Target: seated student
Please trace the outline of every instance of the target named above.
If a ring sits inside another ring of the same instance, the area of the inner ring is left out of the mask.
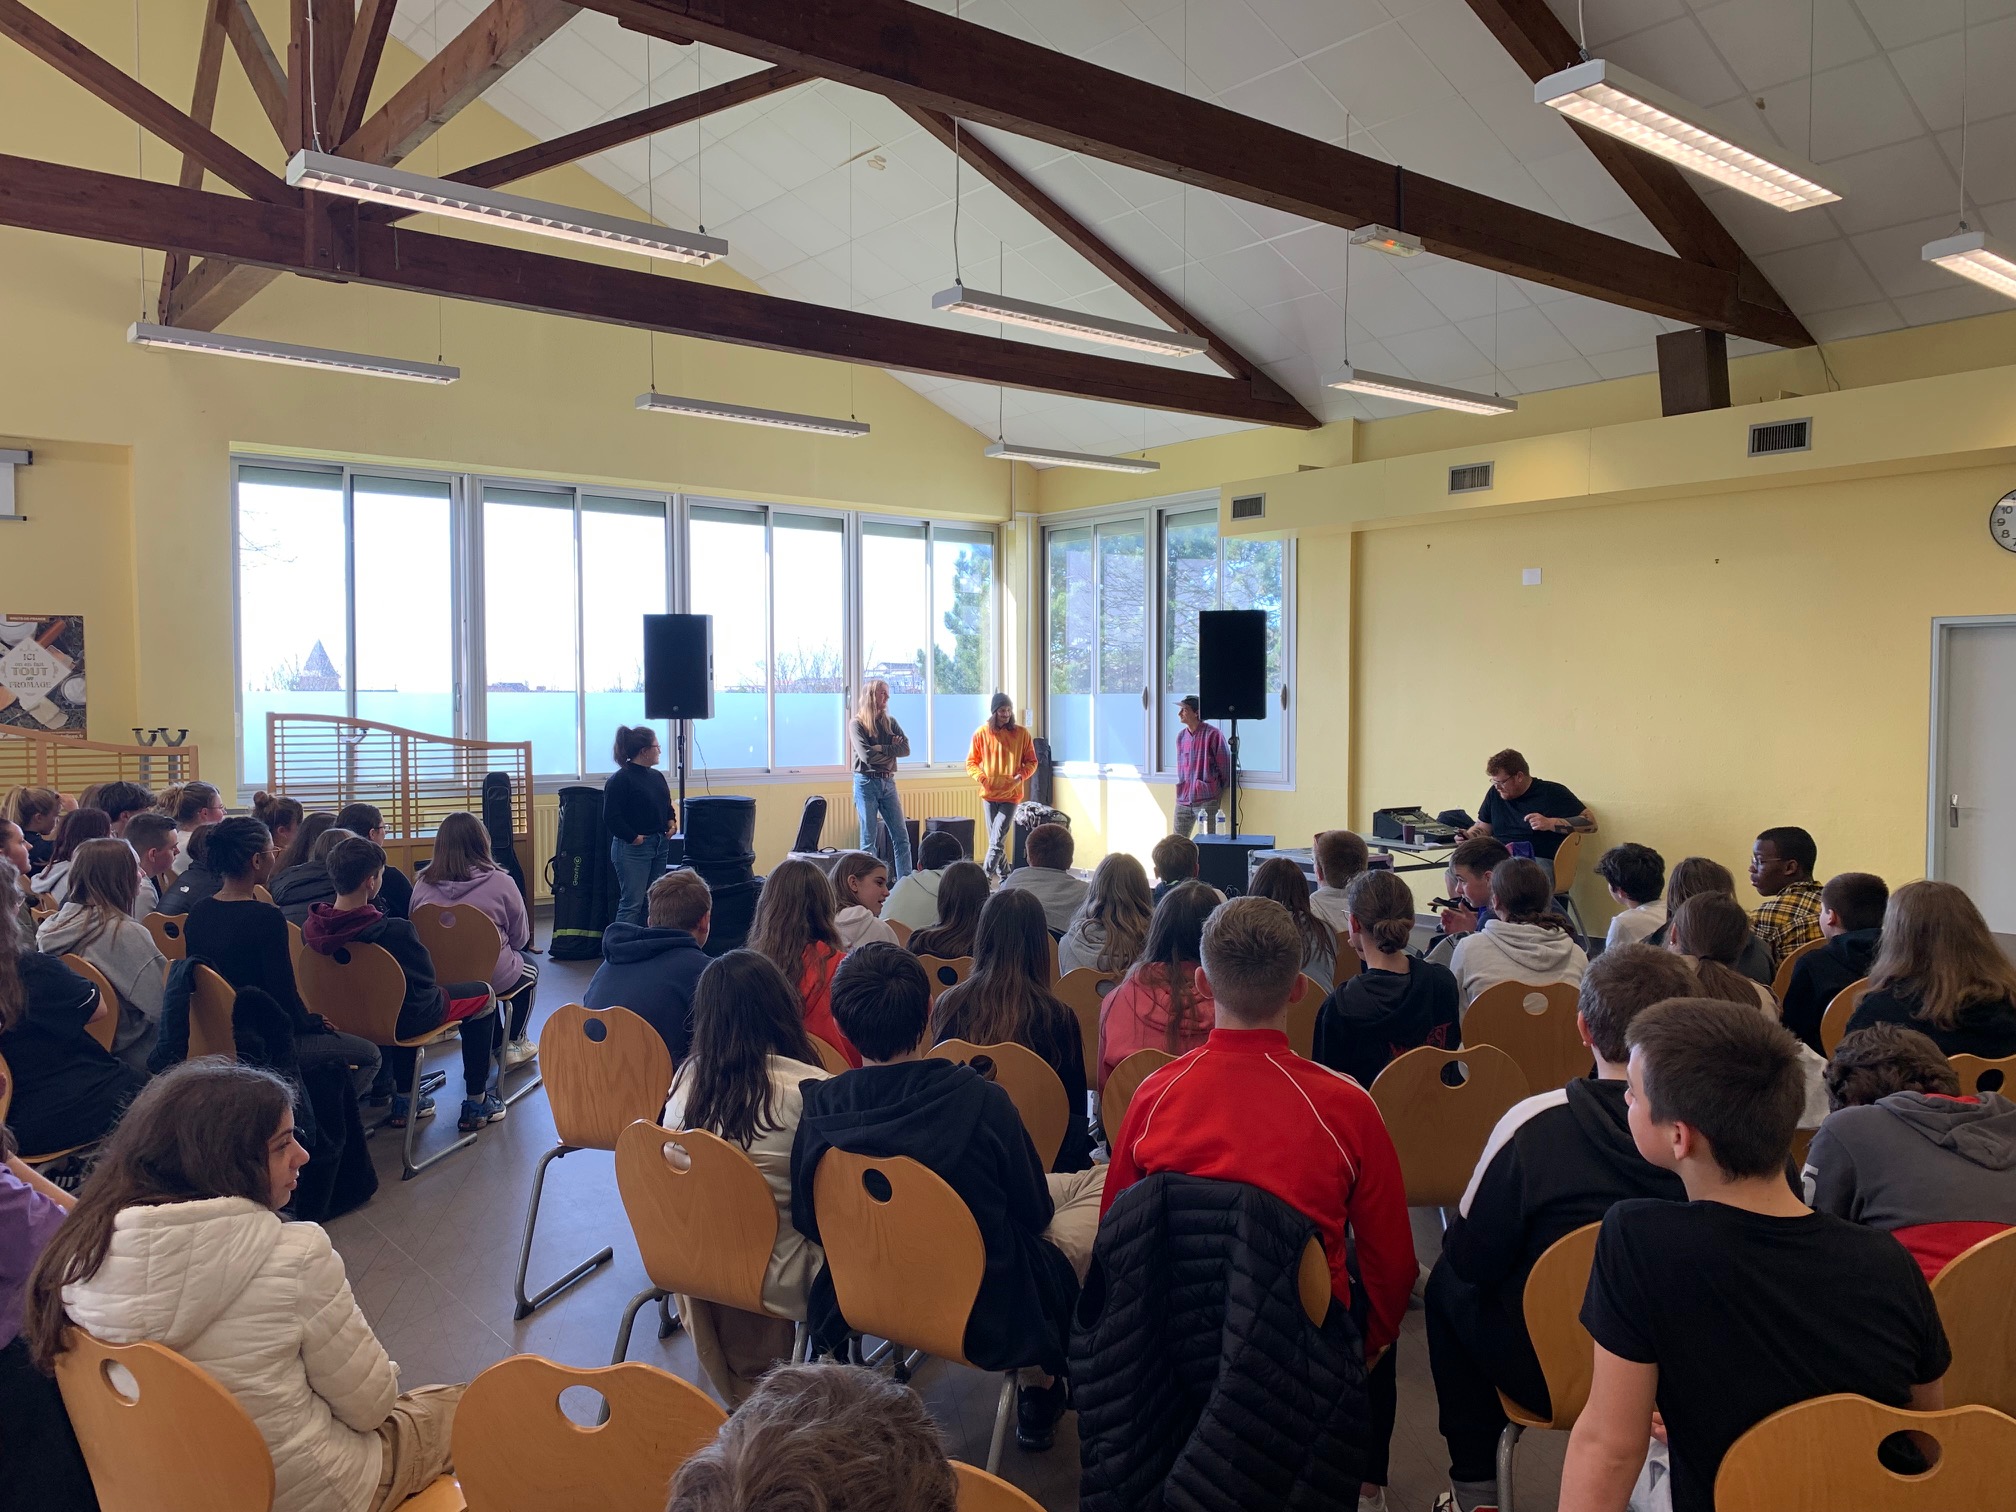
[[[49,863],[31,879],[32,891],[60,906],[67,898],[69,873],[76,850],[89,840],[109,838],[111,822],[101,809],[79,808],[63,816],[55,831]]]
[[[1122,982],[1100,1003],[1098,1085],[1102,1090],[1117,1064],[1142,1049],[1154,1049],[1180,1056],[1204,1044],[1213,1026],[1212,1003],[1198,992],[1193,979],[1201,958],[1201,936],[1206,921],[1221,900],[1215,890],[1198,881],[1174,886],[1156,905],[1142,955]]]
[[[1632,1197],[1685,1201],[1685,1188],[1673,1173],[1642,1158],[1634,1145],[1626,1099],[1627,1033],[1634,1018],[1655,1004],[1696,991],[1692,972],[1683,961],[1653,947],[1635,943],[1607,950],[1591,964],[1579,987],[1578,1030],[1596,1059],[1595,1075],[1525,1100],[1507,1112],[1492,1132],[1455,1217],[1450,1220],[1425,1295],[1428,1344],[1443,1437],[1449,1446],[1452,1512],[1474,1512],[1496,1505],[1495,1454],[1506,1421],[1498,1391],[1535,1413],[1550,1411],[1546,1383],[1527,1331],[1522,1303],[1528,1273],[1549,1246],[1578,1227],[1601,1220],[1615,1203]]]
[[[1550,871],[1535,861],[1512,857],[1492,869],[1490,903],[1493,915],[1479,932],[1461,939],[1449,961],[1460,988],[1465,1009],[1483,991],[1506,980],[1534,985],[1579,982],[1588,957],[1574,940],[1568,921],[1551,909],[1553,882]]]
[[[1461,1048],[1460,997],[1454,974],[1442,965],[1409,957],[1406,948],[1416,919],[1412,889],[1394,872],[1362,872],[1346,890],[1348,939],[1362,961],[1362,971],[1338,985],[1322,1004],[1316,1020],[1312,1059],[1369,1087],[1394,1057],[1424,1045],[1445,1049]]]
[[[309,1154],[295,1138],[291,1093],[280,1077],[248,1065],[206,1059],[176,1067],[155,1080],[134,1103],[69,1217],[46,1246],[30,1282],[27,1331],[34,1361],[52,1370],[72,1326],[108,1343],[160,1342],[206,1372],[243,1406],[272,1454],[274,1475],[273,1512],[386,1512],[451,1468],[448,1442],[462,1386],[426,1386],[400,1395],[397,1370],[359,1309],[329,1235],[317,1224],[282,1220]]]
[[[7,1121],[20,1147],[38,1156],[89,1144],[108,1132],[145,1079],[91,1037],[85,1025],[119,1012],[118,1004],[101,1001],[95,988],[55,957],[25,950],[16,929],[0,929],[0,1050],[13,1080],[13,1098]],[[17,907],[19,880],[13,865],[0,862],[0,919],[13,917]]]
[[[1998,1091],[1961,1096],[1959,1076],[1926,1035],[1894,1024],[1879,1024],[1844,1037],[1827,1067],[1827,1085],[1835,1110],[1812,1140],[1802,1173],[1806,1201],[1817,1210],[1889,1232],[1914,1256],[1929,1282],[1961,1252],[2016,1225],[2016,1105]]]
[[[1735,879],[1727,868],[1712,859],[1698,856],[1684,858],[1670,870],[1666,888],[1665,899],[1668,924],[1661,924],[1644,942],[1657,946],[1665,946],[1671,919],[1688,899],[1702,893],[1717,893],[1734,898]],[[1774,979],[1775,963],[1770,950],[1755,936],[1754,931],[1734,965],[1735,969],[1753,981],[1769,986]]]
[[[1095,870],[1085,898],[1058,945],[1057,954],[1059,975],[1082,968],[1108,973],[1124,973],[1139,956],[1146,939],[1154,905],[1145,870],[1133,855],[1123,852],[1112,852],[1103,858]]]
[[[45,1512],[95,1512],[98,1502],[55,1380],[33,1367],[22,1332],[25,1289],[37,1260],[74,1205],[75,1198],[22,1163],[5,1128],[0,1125],[0,1421],[7,1425],[0,1437],[0,1486],[6,1486],[10,1506]]]
[[[829,876],[838,906],[834,918],[834,928],[843,952],[871,942],[900,943],[881,915],[890,890],[887,867],[878,856],[864,850],[845,853],[835,864]]]
[[[1024,843],[1026,865],[1011,873],[1001,884],[1002,888],[1031,892],[1043,906],[1049,930],[1061,936],[1069,927],[1088,890],[1088,884],[1070,872],[1076,844],[1069,828],[1059,824],[1043,824],[1032,830]]]
[[[711,962],[704,950],[711,927],[711,891],[696,871],[684,868],[661,875],[647,892],[647,924],[638,926],[614,919],[603,931],[603,958],[580,1001],[587,1007],[599,1010],[620,1005],[646,1019],[666,1043],[676,1068],[686,1060],[692,1033],[691,1014],[697,984]]]
[[[1025,1377],[1018,1404],[1017,1441],[1031,1452],[1049,1447],[1065,1406],[1065,1354],[1078,1288],[1090,1261],[1106,1167],[1045,1175],[1015,1106],[1005,1092],[970,1067],[924,1056],[931,1009],[929,981],[914,957],[894,946],[870,945],[846,958],[832,984],[834,1016],[864,1058],[861,1069],[802,1087],[803,1112],[792,1156],[793,1223],[810,1242],[820,1243],[812,1180],[829,1147],[867,1156],[910,1156],[942,1177],[968,1206],[980,1231],[987,1262],[965,1333],[965,1356],[982,1371],[1034,1368],[1038,1382]],[[847,1331],[830,1275],[822,1265],[813,1282],[809,1303],[811,1328],[822,1346],[833,1350]]]
[[[945,869],[966,858],[956,836],[943,831],[933,831],[923,836],[918,851],[917,866],[891,890],[881,912],[883,921],[905,926],[912,931],[931,927],[937,920],[939,891]]]
[[[2016,1054],[2016,968],[2001,951],[1978,909],[1962,889],[1945,882],[1917,881],[1902,886],[1889,898],[1867,990],[1846,1026],[1850,1033],[1880,1023],[1898,1023],[1927,1035],[1946,1055],[1969,1054],[1992,1059]]]
[[[746,945],[771,960],[798,991],[808,1032],[835,1048],[851,1066],[859,1064],[859,1055],[834,1017],[830,987],[843,955],[834,921],[837,900],[826,873],[810,861],[786,860],[773,869],[760,894]]]
[[[959,1488],[934,1420],[914,1390],[874,1370],[848,1364],[783,1365],[767,1375],[710,1442],[685,1460],[673,1480],[668,1512],[754,1512],[768,1507],[834,1512],[955,1512]]]
[[[318,811],[307,815],[276,862],[274,875],[268,886],[274,902],[292,924],[302,925],[314,903],[333,901],[334,894],[326,864],[328,852],[350,833],[336,828],[333,813]]]
[[[366,803],[354,802],[344,806],[336,815],[334,826],[383,846],[385,835],[382,813],[376,806]],[[381,889],[375,904],[388,918],[406,919],[410,911],[412,883],[400,869],[389,864],[385,867]]]
[[[222,876],[207,864],[205,857],[208,838],[215,825],[200,824],[184,842],[179,830],[175,832],[178,851],[174,868],[178,873],[172,885],[160,894],[156,910],[166,916],[185,915],[196,903],[213,896],[222,885]]]
[[[136,815],[154,810],[156,803],[156,796],[141,784],[127,781],[117,781],[101,785],[96,806],[107,814],[113,838],[124,838],[129,821]]]
[[[1311,909],[1338,934],[1348,929],[1349,912],[1346,894],[1351,884],[1369,866],[1369,850],[1363,838],[1346,828],[1322,831],[1314,837],[1313,852],[1319,884],[1310,897]]]
[[[304,820],[304,806],[297,800],[273,795],[263,790],[254,793],[252,815],[268,826],[277,853],[284,857],[288,851]]]
[[[1455,907],[1440,910],[1439,937],[1430,942],[1426,954],[1429,959],[1447,966],[1460,940],[1482,929],[1493,917],[1490,902],[1490,877],[1495,867],[1512,856],[1508,848],[1495,838],[1484,836],[1464,840],[1451,851],[1446,871]]]
[[[1288,910],[1305,943],[1301,971],[1327,992],[1333,986],[1337,965],[1336,934],[1327,921],[1313,913],[1307,881],[1299,866],[1285,857],[1274,857],[1262,863],[1254,872],[1247,889],[1248,895],[1271,898]]]
[[[33,869],[38,870],[47,863],[53,846],[53,833],[65,809],[64,801],[56,791],[46,788],[18,787],[9,791],[0,807],[0,816],[19,827],[26,837]]]
[[[158,806],[174,819],[178,833],[179,853],[175,868],[178,875],[187,869],[192,859],[190,839],[197,826],[221,822],[227,816],[220,792],[214,785],[199,781],[190,781],[167,788],[159,795]]]
[[[1813,878],[1818,855],[1813,837],[1801,827],[1785,826],[1766,830],[1755,839],[1748,879],[1765,901],[1752,911],[1753,929],[1773,956],[1773,967],[1794,949],[1822,937],[1818,923],[1822,888]]]
[[[1826,944],[1796,961],[1781,1008],[1784,1025],[1816,1052],[1824,1054],[1819,1038],[1821,1020],[1837,994],[1868,975],[1875,959],[1889,890],[1882,878],[1868,873],[1839,873],[1823,886],[1820,925]]]
[[[1606,934],[1606,949],[1614,949],[1625,944],[1642,942],[1667,921],[1667,907],[1662,895],[1666,879],[1663,857],[1650,847],[1628,842],[1606,850],[1593,868],[1621,910],[1611,918]]]
[[[1052,1167],[1055,1172],[1080,1172],[1091,1164],[1091,1140],[1085,1119],[1075,1115],[1087,1105],[1081,1030],[1075,1014],[1050,991],[1048,972],[1048,943],[1040,904],[1031,896],[1005,889],[995,894],[983,908],[974,951],[975,966],[968,979],[941,992],[931,1016],[931,1043],[957,1038],[980,1046],[1014,1041],[1034,1051],[1059,1074],[1072,1115]]]
[[[680,1058],[664,1122],[672,1129],[704,1129],[745,1150],[767,1182],[778,1209],[779,1227],[763,1285],[764,1317],[682,1296],[678,1307],[711,1384],[733,1411],[748,1397],[758,1377],[778,1360],[791,1357],[795,1321],[806,1318],[809,1288],[822,1253],[792,1226],[791,1155],[802,1112],[802,1085],[827,1078],[804,1026],[795,991],[771,962],[752,951],[738,948],[707,964],[693,995],[691,1053]]]
[[[159,1030],[167,965],[150,932],[131,917],[138,882],[128,841],[109,839],[86,842],[74,856],[68,903],[39,926],[35,947],[51,956],[78,954],[105,977],[118,998],[113,1008],[118,1017],[112,1050],[128,1066],[143,1073]]]
[[[19,826],[10,821],[0,820],[0,859],[15,867],[17,873],[24,878],[29,875],[30,859],[25,837]],[[25,887],[20,893],[14,920],[24,950],[32,950],[38,922]],[[5,927],[5,919],[0,917],[0,927]]]
[[[509,1004],[502,1063],[506,1070],[535,1058],[537,1048],[525,1037],[540,971],[532,952],[532,925],[524,899],[511,875],[493,860],[488,832],[474,815],[460,811],[445,815],[439,823],[430,864],[412,890],[411,904],[470,905],[486,915],[497,928],[501,945],[489,982],[500,1003]]]
[[[1634,1199],[1616,1204],[1603,1221],[1581,1319],[1595,1339],[1593,1386],[1571,1437],[1561,1483],[1561,1505],[1591,1512],[1623,1512],[1646,1457],[1655,1407],[1663,1420],[1671,1461],[1674,1512],[1713,1512],[1715,1477],[1728,1447],[1750,1427],[1783,1407],[1835,1392],[1864,1396],[1895,1407],[1937,1410],[1950,1353],[1930,1291],[1915,1261],[1890,1236],[1809,1210],[1788,1187],[1784,1170],[1804,1095],[1796,1039],[1756,1010],[1706,999],[1679,999],[1641,1012],[1628,1032],[1630,1126],[1640,1154],[1682,1178],[1688,1202]]]
[[[174,862],[179,852],[180,842],[171,819],[155,810],[130,816],[124,837],[138,858],[138,876],[132,915],[139,921],[159,910],[162,897],[174,886]]]
[[[316,904],[303,931],[305,947],[325,956],[352,944],[376,944],[387,950],[404,971],[405,991],[395,1028],[400,1038],[416,1038],[450,1021],[464,1021],[460,1039],[466,1092],[457,1129],[471,1133],[506,1116],[505,1106],[492,1083],[494,1054],[502,1031],[490,987],[484,982],[437,984],[431,959],[408,920],[390,918],[373,905],[385,865],[384,851],[375,843],[352,834],[334,848],[327,863],[338,892],[333,904]],[[382,1058],[397,1088],[410,1086],[418,1048],[385,1047]],[[410,1118],[433,1117],[432,1097],[422,1094],[417,1108],[409,1105],[407,1092],[394,1092],[388,1126],[403,1129]],[[480,1020],[488,1015],[489,1031]]]
[[[1169,891],[1187,881],[1197,880],[1200,863],[1199,853],[1193,839],[1171,833],[1158,840],[1151,851],[1151,864],[1156,878],[1150,894],[1154,904],[1158,904]]]
[[[961,860],[950,863],[943,870],[938,888],[936,921],[929,926],[914,930],[907,944],[912,954],[954,959],[972,955],[980,914],[991,893],[985,870],[975,863]]]

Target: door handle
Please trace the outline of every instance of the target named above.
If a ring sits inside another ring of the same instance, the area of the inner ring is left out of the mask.
[[[1151,704],[1151,693],[1149,688],[1144,687],[1142,691],[1142,703],[1144,710],[1148,709]]]
[[[1958,828],[1960,824],[1960,801],[1958,793],[1949,796],[1949,807],[1948,816],[1949,828]]]

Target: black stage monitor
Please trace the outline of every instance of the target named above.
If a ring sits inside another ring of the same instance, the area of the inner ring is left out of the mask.
[[[645,715],[646,719],[703,720],[713,718],[712,616],[696,614],[643,615]]]
[[[1199,612],[1199,684],[1200,716],[1205,719],[1265,719],[1268,715],[1266,664],[1267,615],[1264,610],[1219,610]]]

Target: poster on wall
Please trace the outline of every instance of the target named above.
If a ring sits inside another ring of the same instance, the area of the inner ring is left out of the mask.
[[[0,726],[15,726],[84,738],[87,731],[84,622],[82,616],[0,615]]]

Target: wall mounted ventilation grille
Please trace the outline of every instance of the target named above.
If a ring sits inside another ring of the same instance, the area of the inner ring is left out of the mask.
[[[1748,454],[1753,457],[1811,450],[1811,419],[1799,419],[1790,421],[1755,424],[1750,426]]]
[[[1235,521],[1257,519],[1264,517],[1265,511],[1265,494],[1234,497],[1231,502],[1231,519]]]
[[[1448,492],[1453,495],[1490,490],[1494,484],[1494,463],[1482,463],[1453,466],[1448,469]]]

